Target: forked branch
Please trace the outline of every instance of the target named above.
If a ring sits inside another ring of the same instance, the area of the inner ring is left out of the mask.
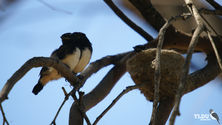
[[[192,55],[196,46],[198,42],[198,39],[200,35],[203,31],[205,26],[204,25],[202,21],[201,22],[201,17],[198,12],[197,8],[193,5],[193,1],[191,0],[187,3],[187,5],[193,15],[195,19],[197,24],[197,28],[195,29],[194,33],[190,42],[190,44],[187,51],[187,55],[185,61],[185,63],[182,70],[180,82],[177,92],[176,96],[175,97],[175,105],[172,114],[170,118],[170,125],[174,125],[175,119],[177,115],[180,115],[179,111],[179,107],[182,96],[184,93],[184,89],[186,85],[186,81],[188,77],[189,68]]]
[[[167,29],[170,25],[173,22],[180,18],[186,19],[192,15],[189,14],[185,14],[181,15],[178,15],[180,16],[173,17],[166,22],[160,30],[159,32],[158,39],[157,50],[155,60],[155,67],[154,82],[155,82],[154,87],[154,96],[153,107],[151,119],[152,122],[150,122],[154,125],[155,125],[157,119],[156,118],[157,111],[157,107],[159,100],[159,89],[161,77],[161,66],[160,68],[161,60],[161,50],[163,45],[164,39],[165,34]]]
[[[70,95],[69,93],[68,95],[64,87],[62,87],[62,91],[63,90],[65,96],[63,101],[58,110],[53,120],[50,124],[51,125],[56,125],[56,121],[57,117],[61,110],[63,106],[68,99]]]
[[[124,74],[126,71],[126,62],[128,59],[129,58],[135,54],[132,52],[126,55],[117,62],[120,62],[116,64],[105,76],[100,82],[92,91],[87,94],[83,96],[82,101],[83,107],[84,105],[84,110],[85,112],[97,104],[108,95],[111,90],[117,82]],[[70,110],[69,124],[71,125],[75,124],[82,125],[83,123],[83,118],[81,117],[81,113],[79,112],[77,103],[75,102],[74,102]]]
[[[0,103],[1,103],[6,99],[8,98],[8,95],[11,90],[18,80],[19,80],[31,69],[36,67],[40,67],[44,66],[51,67],[55,68],[63,77],[65,77],[68,82],[70,82],[71,85],[75,86],[75,84],[79,81],[77,77],[72,74],[72,73],[67,66],[60,61],[55,59],[44,57],[34,57],[26,62],[23,66],[18,69],[5,84],[0,93]]]
[[[123,90],[112,102],[101,114],[97,117],[93,124],[94,125],[96,125],[103,116],[111,109],[122,96],[130,91],[131,91],[138,88],[142,86],[143,85],[135,85],[131,86],[125,87],[127,88]]]
[[[5,115],[5,113],[3,109],[2,104],[0,104],[0,107],[1,113],[3,117],[3,125],[5,125],[5,123],[8,125],[9,125],[9,123]]]

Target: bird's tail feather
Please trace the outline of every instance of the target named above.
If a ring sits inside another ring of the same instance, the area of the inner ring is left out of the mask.
[[[37,95],[43,88],[43,86],[40,81],[34,86],[34,87],[32,91],[33,94]]]
[[[217,121],[219,124],[220,125],[220,121],[218,119]]]

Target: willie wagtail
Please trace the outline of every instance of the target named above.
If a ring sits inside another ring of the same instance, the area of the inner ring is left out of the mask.
[[[92,54],[92,47],[90,42],[84,33],[79,32],[75,32],[73,33],[66,33],[61,36],[62,41],[62,45],[59,48],[52,52],[51,56],[50,57],[55,59],[59,59],[61,61],[70,68],[71,71],[76,74],[77,73],[82,71],[89,62]],[[43,66],[40,72],[40,77],[37,84],[35,86],[32,91],[35,95],[36,95],[42,90],[44,85],[46,85],[49,81],[54,80],[56,80],[62,77],[53,67],[49,67]]]

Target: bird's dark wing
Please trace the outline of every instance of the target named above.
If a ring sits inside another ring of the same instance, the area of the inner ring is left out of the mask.
[[[212,113],[212,116],[217,119],[219,119],[218,115],[216,113]]]
[[[45,75],[49,73],[49,68],[45,66],[43,66],[41,70],[39,76],[40,74],[40,78]]]
[[[212,115],[215,119],[216,117],[216,119],[219,123],[219,118],[217,114],[216,113],[212,113]]]
[[[62,45],[57,49],[54,51],[53,52],[51,55],[52,58],[56,58],[60,60],[64,59],[66,56],[67,55],[72,54],[76,47],[75,45],[71,44],[65,44],[67,45]]]

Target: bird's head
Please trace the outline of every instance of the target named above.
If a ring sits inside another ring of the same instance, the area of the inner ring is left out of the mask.
[[[72,42],[72,33],[64,33],[60,38],[62,39],[62,43],[65,44]]]
[[[72,33],[73,40],[74,39],[78,41],[86,38],[86,35],[84,33],[80,32],[76,32]]]
[[[214,112],[213,109],[210,109],[209,112],[212,113]]]
[[[79,45],[84,45],[82,46],[87,45],[91,45],[91,44],[85,34],[80,32],[74,32],[73,34],[72,32],[72,37],[74,42]]]

